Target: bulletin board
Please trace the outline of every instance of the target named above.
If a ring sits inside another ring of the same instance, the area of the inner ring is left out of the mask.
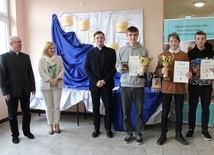
[[[138,28],[139,30],[139,36],[138,40],[142,45],[144,44],[143,37],[143,10],[141,9],[134,9],[130,10],[110,11],[99,11],[95,12],[79,13],[62,13],[56,14],[60,22],[61,28],[66,32],[71,32],[71,31],[75,32],[80,42],[89,44],[93,44],[93,36],[94,32],[99,31],[100,31],[104,32],[106,39],[105,44],[110,47],[114,48],[116,50],[127,42],[126,33],[126,29],[130,26],[134,26]]]

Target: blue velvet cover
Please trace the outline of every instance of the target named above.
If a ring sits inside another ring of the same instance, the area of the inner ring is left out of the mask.
[[[65,88],[68,88],[80,90],[84,90],[88,89],[89,81],[88,83],[88,78],[85,71],[84,66],[85,61],[87,52],[93,48],[93,45],[89,44],[81,44],[78,39],[75,33],[76,32],[65,32],[61,29],[60,24],[58,18],[56,14],[52,14],[52,40],[56,45],[56,51],[58,56],[59,54],[62,58],[65,69],[65,74],[64,78]]]

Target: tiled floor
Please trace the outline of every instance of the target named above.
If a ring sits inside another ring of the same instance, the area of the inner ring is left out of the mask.
[[[125,136],[125,133],[120,131],[113,131],[115,136],[111,139],[107,138],[103,126],[101,129],[101,134],[96,138],[92,138],[91,134],[93,130],[92,120],[92,116],[87,116],[86,120],[82,117],[80,117],[80,126],[77,126],[76,121],[76,117],[72,115],[62,115],[60,125],[63,133],[59,134],[49,135],[47,131],[48,127],[46,121],[45,115],[38,116],[37,114],[32,114],[31,129],[32,133],[36,136],[34,140],[28,139],[22,134],[21,127],[21,116],[18,116],[19,120],[20,134],[20,144],[13,144],[11,140],[9,124],[10,123],[6,122],[0,125],[0,154],[3,155],[214,155],[214,140],[210,141],[205,141],[201,134],[200,127],[197,127],[193,139],[188,141],[190,145],[184,146],[175,141],[174,136],[174,123],[169,123],[169,131],[167,135],[168,138],[165,144],[162,146],[157,145],[156,142],[159,136],[160,132],[160,124],[156,125],[146,126],[143,136],[144,141],[142,145],[137,145],[134,140],[131,144],[124,144],[123,140]],[[214,128],[210,128],[209,130],[212,137],[214,137]],[[185,124],[182,128],[185,134],[188,128]]]

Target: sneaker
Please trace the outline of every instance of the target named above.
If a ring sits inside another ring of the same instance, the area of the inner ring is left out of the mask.
[[[131,142],[132,140],[132,135],[127,134],[124,140],[124,143],[127,144]]]
[[[137,135],[136,138],[136,144],[141,145],[143,143],[142,136],[143,135]]]
[[[203,131],[202,130],[202,135],[203,135],[205,140],[210,141],[212,138],[208,132],[207,130]]]
[[[194,132],[195,131],[191,129],[187,132],[186,137],[187,139],[191,139],[193,136]]]

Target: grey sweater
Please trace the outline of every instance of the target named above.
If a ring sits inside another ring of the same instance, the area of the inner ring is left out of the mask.
[[[123,72],[119,69],[119,65],[121,62],[122,61],[129,61],[129,56],[143,56],[148,57],[148,50],[139,43],[135,46],[134,47],[130,46],[127,42],[127,44],[123,46],[118,50],[117,54],[117,58],[116,67],[117,71],[121,73],[121,79],[120,77],[121,86],[124,87],[144,87],[144,78],[140,78],[137,76],[129,76],[129,70],[127,70],[124,72]]]

